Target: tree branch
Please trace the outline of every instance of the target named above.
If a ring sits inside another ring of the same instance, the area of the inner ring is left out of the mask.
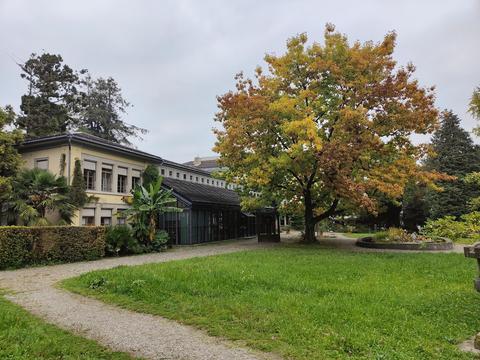
[[[319,215],[314,217],[314,222],[317,223],[320,221],[325,219],[331,216],[336,215],[344,211],[340,210],[336,210],[337,207],[339,202],[339,199],[338,198],[333,201],[328,210],[323,213]]]

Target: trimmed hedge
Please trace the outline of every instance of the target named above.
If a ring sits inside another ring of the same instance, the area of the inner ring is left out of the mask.
[[[23,267],[29,265],[69,262],[98,259],[105,255],[105,227],[56,226],[46,226],[42,227],[36,226],[29,227],[23,226],[0,226],[0,269]]]

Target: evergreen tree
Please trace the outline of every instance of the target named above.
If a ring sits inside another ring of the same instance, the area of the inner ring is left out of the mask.
[[[147,132],[146,130],[126,123],[121,119],[131,104],[124,99],[119,86],[115,80],[110,77],[106,79],[100,78],[93,80],[88,75],[84,82],[86,93],[84,99],[84,107],[80,117],[79,129],[110,141],[127,145],[132,145],[127,137],[139,137],[138,133],[143,134]]]
[[[82,172],[81,166],[81,162],[79,159],[75,159],[74,170],[71,187],[70,188],[70,192],[69,196],[70,198],[70,202],[77,207],[82,207],[87,203],[89,198],[86,192],[86,187]]]
[[[405,189],[402,201],[402,209],[401,218],[403,227],[410,232],[414,232],[418,231],[420,226],[423,226],[427,218],[428,210],[426,200],[426,186],[421,184],[417,184],[413,182],[410,182]]]
[[[468,212],[469,212],[468,203],[470,199],[479,195],[476,187],[463,181],[463,178],[466,174],[480,170],[480,159],[478,147],[474,145],[470,135],[465,130],[461,128],[459,118],[450,111],[443,111],[442,117],[441,127],[435,132],[432,141],[433,149],[436,155],[427,159],[426,166],[429,170],[434,170],[458,177],[453,181],[440,181],[439,185],[443,188],[443,192],[428,191],[427,195],[427,199],[430,217],[434,219],[448,215],[457,217]]]
[[[157,166],[150,164],[145,168],[145,169],[142,175],[142,185],[146,188],[148,189],[150,184],[153,184],[158,183],[157,182],[160,177],[159,171]]]
[[[61,56],[47,53],[39,55],[34,54],[23,64],[18,64],[22,71],[21,77],[28,81],[28,93],[22,96],[20,108],[22,112],[16,122],[18,127],[25,130],[28,137],[35,137],[63,133],[75,125],[75,116],[78,112],[82,97],[80,90],[80,75],[84,74],[86,70],[77,72],[64,64]]]

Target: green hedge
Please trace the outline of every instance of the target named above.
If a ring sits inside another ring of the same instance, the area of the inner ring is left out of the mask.
[[[0,226],[0,269],[11,268],[17,268],[29,265],[53,263],[72,262],[86,260],[93,260],[103,257],[105,253],[105,227],[52,226],[39,227],[37,226],[30,227],[20,226]]]

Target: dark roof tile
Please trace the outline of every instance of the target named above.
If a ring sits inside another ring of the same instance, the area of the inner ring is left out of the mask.
[[[238,195],[235,191],[223,188],[174,179],[168,178],[164,178],[163,183],[167,188],[172,189],[176,193],[184,198],[194,204],[214,204],[236,206],[240,206],[240,199]]]

